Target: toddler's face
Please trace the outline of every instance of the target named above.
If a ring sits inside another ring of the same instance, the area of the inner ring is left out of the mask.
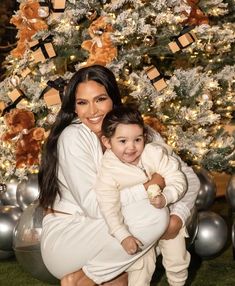
[[[118,157],[118,159],[125,163],[136,165],[138,164],[141,154],[144,148],[144,141],[143,128],[136,124],[118,124],[115,133],[112,137],[108,142],[109,142],[107,147],[112,149],[113,153]]]

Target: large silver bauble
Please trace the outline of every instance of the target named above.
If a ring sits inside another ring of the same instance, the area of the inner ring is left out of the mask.
[[[232,239],[233,249],[235,249],[235,222],[233,222],[232,227],[231,231],[232,229]]]
[[[216,195],[216,185],[211,174],[206,170],[202,168],[195,168],[194,170],[198,177],[200,181],[200,188],[195,204],[197,208],[199,211],[203,210],[207,210],[211,207],[214,202]]]
[[[42,281],[50,283],[58,283],[58,281],[47,269],[43,262],[40,249],[40,242],[42,227],[43,212],[42,208],[38,204],[36,200],[35,202],[31,204],[24,210],[18,223],[14,230],[13,241],[13,247],[17,260],[22,267],[35,278]]]
[[[228,184],[226,192],[226,197],[228,202],[232,209],[233,210],[235,210],[235,174],[233,175],[232,175],[228,183]]]
[[[14,251],[12,250],[13,251],[8,251],[0,250],[0,260],[8,259],[9,258],[14,256]]]
[[[12,251],[13,233],[13,231],[21,215],[22,211],[19,207],[15,206],[0,206],[0,250],[7,251]]]
[[[16,198],[16,194],[17,186],[19,182],[17,179],[11,179],[10,182],[6,183],[6,188],[3,188],[0,193],[0,199],[4,205],[9,205],[18,206],[17,200]]]
[[[202,211],[204,212],[199,212],[198,216],[199,222],[197,235],[194,244],[195,253],[201,257],[208,258],[215,256],[221,252],[226,244],[228,235],[228,230],[227,225],[224,219],[219,215],[213,212],[209,211]]]
[[[21,208],[23,210],[27,208],[31,203],[38,199],[39,193],[38,182],[38,178],[37,174],[30,174],[26,180],[23,180],[18,184],[16,194],[18,204]]]
[[[190,217],[187,219],[186,224],[186,228],[189,236],[186,240],[187,249],[188,249],[192,246],[197,235],[198,229],[198,212],[196,207],[194,207],[191,211]]]

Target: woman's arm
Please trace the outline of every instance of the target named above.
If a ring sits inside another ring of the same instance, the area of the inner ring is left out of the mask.
[[[62,197],[63,202],[63,195],[65,198],[65,204],[68,203],[74,204],[76,202],[78,206],[78,211],[80,210],[84,212],[84,214],[94,218],[100,218],[102,217],[99,209],[96,195],[93,189],[96,180],[99,162],[99,156],[102,156],[102,150],[100,155],[98,152],[100,147],[97,136],[77,126],[71,126],[61,134],[58,146],[59,165],[58,170],[58,176],[61,183]]]
[[[200,186],[200,182],[197,176],[194,172],[192,168],[188,166],[185,162],[183,162],[179,156],[177,156],[173,151],[173,154],[172,151],[171,147],[167,145],[159,134],[155,132],[154,135],[153,141],[156,142],[166,148],[169,154],[172,154],[176,158],[178,159],[181,167],[181,171],[185,174],[188,186],[187,190],[183,197],[178,201],[170,206],[170,213],[171,217],[173,215],[179,217],[177,218],[182,220],[182,224],[183,226],[190,215],[190,212],[194,205],[199,191]],[[181,223],[177,223],[178,227]]]

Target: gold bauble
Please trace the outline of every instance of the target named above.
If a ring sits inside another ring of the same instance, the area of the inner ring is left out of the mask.
[[[214,53],[215,51],[215,49],[213,45],[208,43],[208,44],[205,45],[205,51],[208,53]]]
[[[144,40],[144,44],[147,46],[153,46],[155,43],[155,39],[152,35],[148,35],[146,36],[145,36]]]

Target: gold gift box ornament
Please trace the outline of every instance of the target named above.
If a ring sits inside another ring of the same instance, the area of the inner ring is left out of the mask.
[[[145,71],[148,77],[155,88],[156,90],[160,92],[162,90],[167,87],[167,85],[163,76],[157,69],[155,66],[151,65],[150,67],[144,68]]]
[[[66,0],[48,0],[50,1],[42,2],[40,0],[39,5],[41,6],[39,9],[39,14],[44,18],[48,17],[50,14],[51,12],[53,16],[57,16],[64,12],[66,3]]]
[[[63,78],[59,77],[59,78],[53,81],[49,81],[47,82],[47,86],[43,91],[40,97],[40,98],[43,97],[45,102],[48,107],[50,106],[61,105],[61,99],[63,95],[65,85],[65,81]]]
[[[45,62],[47,59],[55,57],[56,55],[55,51],[51,42],[52,38],[51,36],[50,36],[45,39],[41,39],[30,42],[29,43],[30,50],[34,51],[33,52],[32,55],[34,59],[35,63],[41,62]]]
[[[51,1],[52,5],[52,11],[55,13],[60,13],[64,12],[65,8],[66,0],[53,0]]]
[[[0,116],[1,116],[6,106],[4,102],[2,101],[0,101]],[[1,191],[1,190],[0,189],[0,191]]]
[[[19,106],[20,102],[23,100],[27,100],[27,98],[23,92],[23,91],[18,88],[16,88],[8,94],[9,98],[11,99],[12,103],[4,108],[2,112],[1,116],[3,116],[10,111],[10,110],[15,108]]]
[[[29,74],[31,73],[31,69],[30,69],[27,67],[21,71],[21,76],[24,78]]]
[[[180,32],[181,33],[177,36],[172,37],[172,43],[171,41],[168,45],[170,49],[173,53],[175,53],[187,47],[197,40],[196,36],[192,30],[195,27],[193,26],[187,26]]]

